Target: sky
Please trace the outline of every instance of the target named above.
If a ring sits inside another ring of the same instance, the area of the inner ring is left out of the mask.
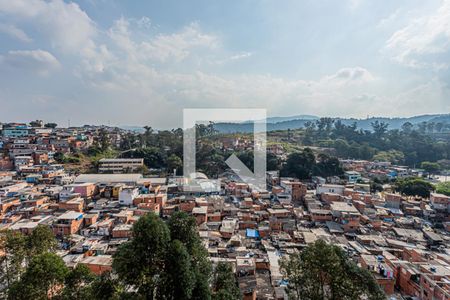
[[[73,2],[60,0],[0,0],[0,122],[43,120],[61,125],[104,124],[109,125],[148,125],[158,129],[182,126],[182,113],[184,108],[266,108],[268,116],[288,116],[304,114],[335,117],[400,116],[450,112],[450,0],[341,0],[276,0],[182,1],[168,0],[154,1],[82,0]]]

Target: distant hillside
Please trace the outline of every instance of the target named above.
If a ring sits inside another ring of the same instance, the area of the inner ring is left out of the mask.
[[[124,126],[120,126],[120,128],[126,130],[133,131],[137,133],[141,133],[145,132],[145,129],[142,127],[136,126],[132,126],[122,125]]]
[[[339,120],[346,125],[350,125],[356,122],[358,128],[366,130],[372,130],[371,123],[376,121],[388,123],[389,125],[389,129],[400,129],[404,123],[409,122],[415,125],[424,122],[445,123],[450,124],[450,114],[435,114],[433,115],[423,115],[410,117],[400,118],[374,117],[366,119],[344,118],[334,118],[335,120]],[[267,118],[267,130],[269,131],[293,129],[303,128],[306,122],[314,121],[320,118],[319,117],[311,116],[276,117]],[[218,131],[223,133],[244,132],[253,132],[253,123],[243,122],[245,123],[216,123],[214,126]]]
[[[282,117],[271,117],[267,118],[267,123],[277,123],[289,121],[298,120],[316,120],[320,118],[321,117],[310,115],[296,115],[298,116]]]

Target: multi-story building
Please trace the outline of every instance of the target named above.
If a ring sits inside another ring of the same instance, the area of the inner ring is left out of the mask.
[[[435,193],[431,193],[430,199],[431,205],[432,205],[434,209],[441,211],[446,211],[450,212],[450,197],[442,194]]]
[[[53,231],[55,235],[60,236],[64,236],[73,234],[78,232],[83,222],[83,213],[73,211],[69,211],[59,216],[53,224]]]
[[[104,158],[99,161],[99,172],[104,173],[125,173],[134,172],[143,167],[144,163],[142,158],[133,159],[135,158],[128,158],[108,159]]]
[[[16,138],[25,137],[29,135],[29,129],[27,125],[23,124],[16,124],[6,127],[4,127],[2,131],[3,136],[9,138]]]

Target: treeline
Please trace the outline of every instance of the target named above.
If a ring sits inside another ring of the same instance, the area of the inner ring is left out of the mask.
[[[313,176],[323,176],[321,177],[338,176],[343,175],[344,171],[339,161],[336,157],[321,153],[316,156],[310,148],[306,148],[302,151],[293,153],[289,155],[281,170],[281,175],[284,176],[294,177],[302,180],[309,179]]]
[[[405,164],[411,166],[418,165],[425,161],[436,162],[440,160],[445,160],[450,158],[450,138],[445,138],[438,139],[426,133],[429,125],[421,124],[414,126],[410,123],[405,123],[400,130],[397,129],[389,130],[389,124],[376,121],[372,123],[372,130],[367,130],[357,129],[356,123],[349,125],[345,125],[341,121],[330,118],[322,118],[314,122],[306,122],[304,132],[301,142],[306,145],[310,145],[334,148],[338,156],[342,158],[369,159],[389,160],[394,163]],[[432,125],[441,131],[443,126]]]
[[[119,151],[123,151],[121,157],[132,158],[143,158],[145,163],[149,168],[171,173],[176,170],[177,175],[182,175],[183,169],[183,133],[182,129],[159,131],[155,131],[149,127],[145,127],[146,131],[142,134],[138,134],[129,132],[123,138]],[[196,128],[196,163],[197,171],[202,172],[211,177],[215,177],[227,170],[226,159],[232,154],[236,154],[249,168],[253,170],[253,151],[230,151],[222,148],[219,141],[219,136],[211,124],[207,125],[199,124]],[[269,153],[267,155],[267,162],[268,170],[279,170],[281,166],[281,160],[274,155]]]
[[[180,129],[168,131],[161,131],[155,132],[150,127],[146,127],[146,132],[142,134],[138,134],[128,133],[123,139],[121,147],[123,157],[134,158],[144,158],[145,164],[151,168],[162,170],[171,173],[176,170],[177,174],[181,176],[183,165],[182,161],[183,149],[183,131]],[[196,132],[197,136],[196,145],[196,158],[197,170],[211,177],[215,177],[229,169],[225,162],[230,155],[234,154],[252,171],[254,167],[253,151],[249,150],[233,151],[227,149],[223,149],[219,139],[225,135],[219,134],[215,131],[213,125],[197,125]],[[312,176],[331,176],[344,174],[337,158],[324,154],[320,154],[316,157],[309,148],[303,152],[293,153],[288,157],[288,163],[284,162],[277,156],[271,153],[266,153],[267,171],[280,171],[286,176],[292,176],[303,179],[309,178]]]
[[[422,162],[439,163],[441,169],[447,169],[450,161],[450,139],[444,135],[438,138],[429,134],[430,130],[443,132],[446,126],[419,123],[417,127],[407,122],[399,129],[389,130],[389,124],[377,121],[372,122],[372,130],[358,129],[356,123],[349,125],[344,124],[339,120],[328,118],[322,118],[316,121],[307,121],[303,129],[294,131],[282,131],[276,132],[276,138],[285,140],[287,144],[297,147],[312,146],[323,147],[332,149],[334,155],[340,158],[346,158],[388,161],[396,164],[420,167]],[[183,129],[157,131],[147,126],[142,134],[129,132],[124,135],[118,150],[118,156],[132,158],[143,158],[146,165],[152,169],[156,169],[160,172],[171,173],[175,170],[178,175],[182,175],[183,143]],[[206,125],[202,124],[196,126],[196,154],[197,170],[203,172],[211,177],[215,177],[227,169],[226,160],[231,154],[236,154],[249,168],[253,170],[253,151],[230,151],[222,148],[221,139],[228,136],[217,132],[214,128],[214,123]],[[97,155],[111,149],[106,131],[102,131],[97,138],[94,145],[89,151],[90,155]],[[268,170],[282,170],[283,162],[275,155],[267,154],[267,160]],[[314,175],[333,175],[337,172],[319,171],[315,168]],[[247,133],[240,136],[250,137]],[[273,132],[269,137],[274,138]],[[292,169],[287,173],[294,173]]]
[[[154,214],[148,214],[140,218],[133,227],[133,238],[120,246],[113,256],[113,271],[98,276],[92,273],[86,266],[79,264],[74,268],[68,268],[61,257],[56,254],[57,242],[49,228],[41,225],[34,229],[30,236],[25,236],[19,233],[8,231],[1,233],[1,249],[5,254],[1,256],[0,271],[1,298],[14,299],[153,299],[240,299],[241,297],[235,276],[230,266],[225,263],[219,263],[214,270],[208,258],[208,254],[201,243],[194,218],[178,211],[166,222]]]

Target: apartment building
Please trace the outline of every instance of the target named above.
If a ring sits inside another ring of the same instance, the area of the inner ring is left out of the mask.
[[[144,166],[144,162],[142,158],[133,159],[135,158],[131,158],[105,159],[107,158],[99,160],[99,172],[104,173],[124,173],[135,172],[140,168]]]
[[[442,211],[446,211],[450,212],[450,197],[442,194],[435,193],[431,193],[430,198],[430,202],[434,209]]]
[[[53,231],[55,235],[60,236],[64,236],[72,234],[78,232],[82,225],[83,221],[83,213],[73,211],[69,211],[57,217],[56,221],[53,224]]]

